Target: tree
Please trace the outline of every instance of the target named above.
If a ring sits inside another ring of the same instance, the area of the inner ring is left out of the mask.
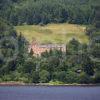
[[[57,72],[56,75],[57,80],[62,82],[66,82],[66,72],[64,71],[59,71],[61,72]]]
[[[30,24],[45,24],[53,22],[54,23],[61,23],[66,22],[80,24],[88,24],[92,22],[95,16],[91,17],[93,15],[92,12],[94,9],[94,8],[90,6],[94,6],[94,1],[90,1],[92,2],[85,0],[84,2],[81,0],[70,0],[72,1],[66,0],[48,0],[41,0],[43,1],[37,0],[5,0],[0,0],[0,16],[1,16],[9,21],[14,25],[21,25],[25,23]],[[99,5],[99,1],[95,1],[98,3]]]
[[[86,72],[86,74],[91,75],[89,76],[94,75],[94,64],[91,60],[87,55],[88,54],[85,54],[82,59],[83,59],[83,63],[82,64],[84,72]]]
[[[88,84],[92,82],[91,78],[90,77],[90,76],[83,72],[83,73],[80,74],[79,78],[79,82],[82,84]]]
[[[67,49],[70,54],[74,54],[77,55],[80,48],[80,44],[79,41],[74,38],[70,41],[69,42],[69,43],[67,47]]]
[[[40,81],[41,83],[45,83],[49,82],[50,78],[50,75],[48,71],[44,70],[43,70],[39,72]]]
[[[23,73],[27,73],[32,74],[33,71],[36,71],[36,64],[35,60],[34,60],[30,58],[29,58],[24,62],[22,70],[25,72]]]
[[[35,71],[33,71],[32,74],[32,82],[35,83],[39,83],[39,77],[40,79],[39,75],[39,72]]]
[[[100,71],[97,71],[95,76],[94,81],[96,83],[100,83]]]
[[[66,83],[78,83],[78,76],[75,72],[71,71],[67,71],[66,76]]]

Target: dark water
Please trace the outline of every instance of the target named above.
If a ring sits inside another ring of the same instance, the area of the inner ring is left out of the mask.
[[[4,87],[0,87],[0,100],[100,100],[100,88],[99,86],[95,87],[97,86],[91,87],[73,87],[75,86],[66,87],[62,86],[64,87],[49,87],[37,86],[33,87],[35,86],[21,86],[13,87],[15,86],[11,87],[12,86],[8,87],[6,86]]]

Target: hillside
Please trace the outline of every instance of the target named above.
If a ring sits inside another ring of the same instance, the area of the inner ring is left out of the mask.
[[[54,84],[95,84],[100,83],[100,26],[100,0],[0,0],[0,82],[28,83],[39,84],[43,83]],[[31,41],[35,40],[39,43],[36,44]],[[31,45],[27,46],[27,41],[29,41]],[[58,42],[60,44],[54,44]]]
[[[88,38],[85,34],[85,28],[87,27],[83,26],[82,26],[74,24],[69,24],[65,23],[63,24],[50,24],[43,26],[35,25],[31,25],[17,26],[15,27],[18,33],[20,33],[20,31],[29,42],[30,42],[34,39],[35,39],[40,43],[69,43],[67,42],[73,38],[76,38],[77,39],[81,42],[83,43],[87,43],[88,42]]]
[[[0,0],[0,17],[1,17],[7,20],[14,25],[23,25],[25,23],[29,25],[38,24],[43,23],[41,24],[56,23],[63,23],[65,22],[77,24],[91,24],[94,18],[94,6],[100,4],[100,0]]]

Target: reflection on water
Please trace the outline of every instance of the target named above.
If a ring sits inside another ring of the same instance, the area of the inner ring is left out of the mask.
[[[15,86],[11,87],[4,86],[0,87],[0,100],[100,100],[100,88],[99,86],[95,87],[77,87],[73,86],[65,87],[66,86],[58,87],[53,87],[37,86],[33,87],[35,86],[21,86],[13,87]]]

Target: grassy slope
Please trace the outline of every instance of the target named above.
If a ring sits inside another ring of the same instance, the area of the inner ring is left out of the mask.
[[[87,43],[88,42],[88,38],[85,34],[85,26],[76,25],[74,24],[69,24],[66,23],[62,24],[49,24],[45,26],[34,25],[30,25],[18,26],[15,27],[18,33],[20,33],[21,32],[30,43],[33,39],[35,39],[40,43],[67,43],[70,39],[74,38],[73,37],[78,39],[79,41],[83,43]]]

